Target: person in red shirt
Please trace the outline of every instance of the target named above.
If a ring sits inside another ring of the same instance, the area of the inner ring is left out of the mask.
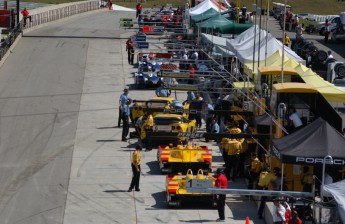
[[[282,203],[283,207],[284,205],[285,211],[285,222],[283,223],[288,224],[289,224],[292,219],[292,211],[288,203],[286,202]]]
[[[289,224],[302,224],[303,222],[302,221],[298,216],[298,215],[297,211],[293,211],[292,216],[292,218],[289,222]]]
[[[141,14],[142,10],[142,6],[141,3],[138,3],[136,7],[136,18],[139,18],[137,17]]]
[[[109,10],[112,10],[112,0],[108,0],[108,6]]]
[[[188,69],[190,74],[189,78],[191,79],[188,80],[188,84],[194,84],[195,73],[195,69],[193,65],[194,64],[190,64]]]
[[[217,199],[217,206],[219,217],[220,218],[215,221],[220,222],[226,221],[225,220],[225,204],[226,194],[218,194],[216,195]],[[218,168],[216,172],[216,175],[214,175],[214,178],[216,178],[215,183],[215,187],[226,189],[228,188],[228,181],[225,175],[224,176],[224,172],[222,169]]]
[[[134,48],[134,44],[131,38],[127,38],[129,39],[126,42],[126,50],[128,54],[128,63],[131,65],[133,65],[134,59],[134,55],[135,53]]]
[[[25,7],[21,12],[22,16],[23,14],[24,24],[23,25],[25,28],[27,19],[31,20],[29,21],[32,22],[32,18],[29,14],[29,12]]]

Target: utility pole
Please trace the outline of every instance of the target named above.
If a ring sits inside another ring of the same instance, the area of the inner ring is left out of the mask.
[[[20,10],[19,12],[20,8],[20,4],[19,0],[16,0],[16,12],[17,10],[16,16],[17,20],[16,21],[18,25],[19,22],[19,16]]]

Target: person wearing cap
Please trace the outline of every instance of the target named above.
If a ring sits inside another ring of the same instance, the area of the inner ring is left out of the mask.
[[[286,211],[284,207],[281,203],[281,200],[277,198],[274,201],[273,209],[272,213],[273,221],[274,224],[283,224],[285,221],[285,213]]]
[[[126,139],[129,132],[129,122],[130,110],[129,105],[131,104],[132,100],[129,96],[129,90],[126,88],[125,87],[123,95],[122,93],[119,100],[119,108],[121,112],[121,116],[123,123],[122,137],[122,141],[126,142],[127,139]]]
[[[219,218],[215,221],[220,222],[224,222],[225,220],[225,206],[226,194],[218,194],[216,195],[217,199],[217,206]],[[218,168],[216,171],[216,175],[214,175],[215,181],[215,187],[217,187],[223,189],[227,189],[228,187],[228,181],[222,169]]]
[[[131,192],[134,188],[135,190],[136,191],[140,191],[139,184],[140,178],[141,166],[140,168],[141,158],[140,152],[142,149],[142,147],[139,143],[137,146],[136,144],[135,150],[132,155],[131,160],[131,166],[133,175],[132,179],[128,192]]]

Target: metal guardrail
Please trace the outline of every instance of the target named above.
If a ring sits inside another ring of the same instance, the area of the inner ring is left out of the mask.
[[[0,62],[20,34],[22,34],[23,30],[44,24],[50,22],[58,20],[82,13],[95,10],[100,9],[99,0],[94,1],[78,2],[74,4],[62,4],[60,8],[57,4],[56,8],[48,7],[46,11],[42,10],[41,12],[35,13],[31,15],[32,19],[31,23],[28,18],[25,28],[23,25],[23,19],[13,28],[8,30],[7,35],[1,34],[0,55]]]

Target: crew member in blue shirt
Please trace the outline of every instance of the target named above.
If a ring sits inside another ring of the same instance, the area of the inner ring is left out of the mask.
[[[187,93],[187,97],[186,101],[182,102],[184,103],[182,104],[189,103],[195,100],[195,95],[193,91],[188,91]]]
[[[129,96],[129,90],[126,88],[125,87],[123,95],[122,93],[119,100],[119,106],[122,113],[121,115],[123,123],[122,137],[122,141],[126,142],[127,139],[126,138],[129,132],[129,122],[130,110],[129,106],[132,102],[132,100]]]
[[[158,97],[169,97],[171,93],[171,91],[170,90],[165,88],[163,82],[160,87],[157,88],[155,92]]]

